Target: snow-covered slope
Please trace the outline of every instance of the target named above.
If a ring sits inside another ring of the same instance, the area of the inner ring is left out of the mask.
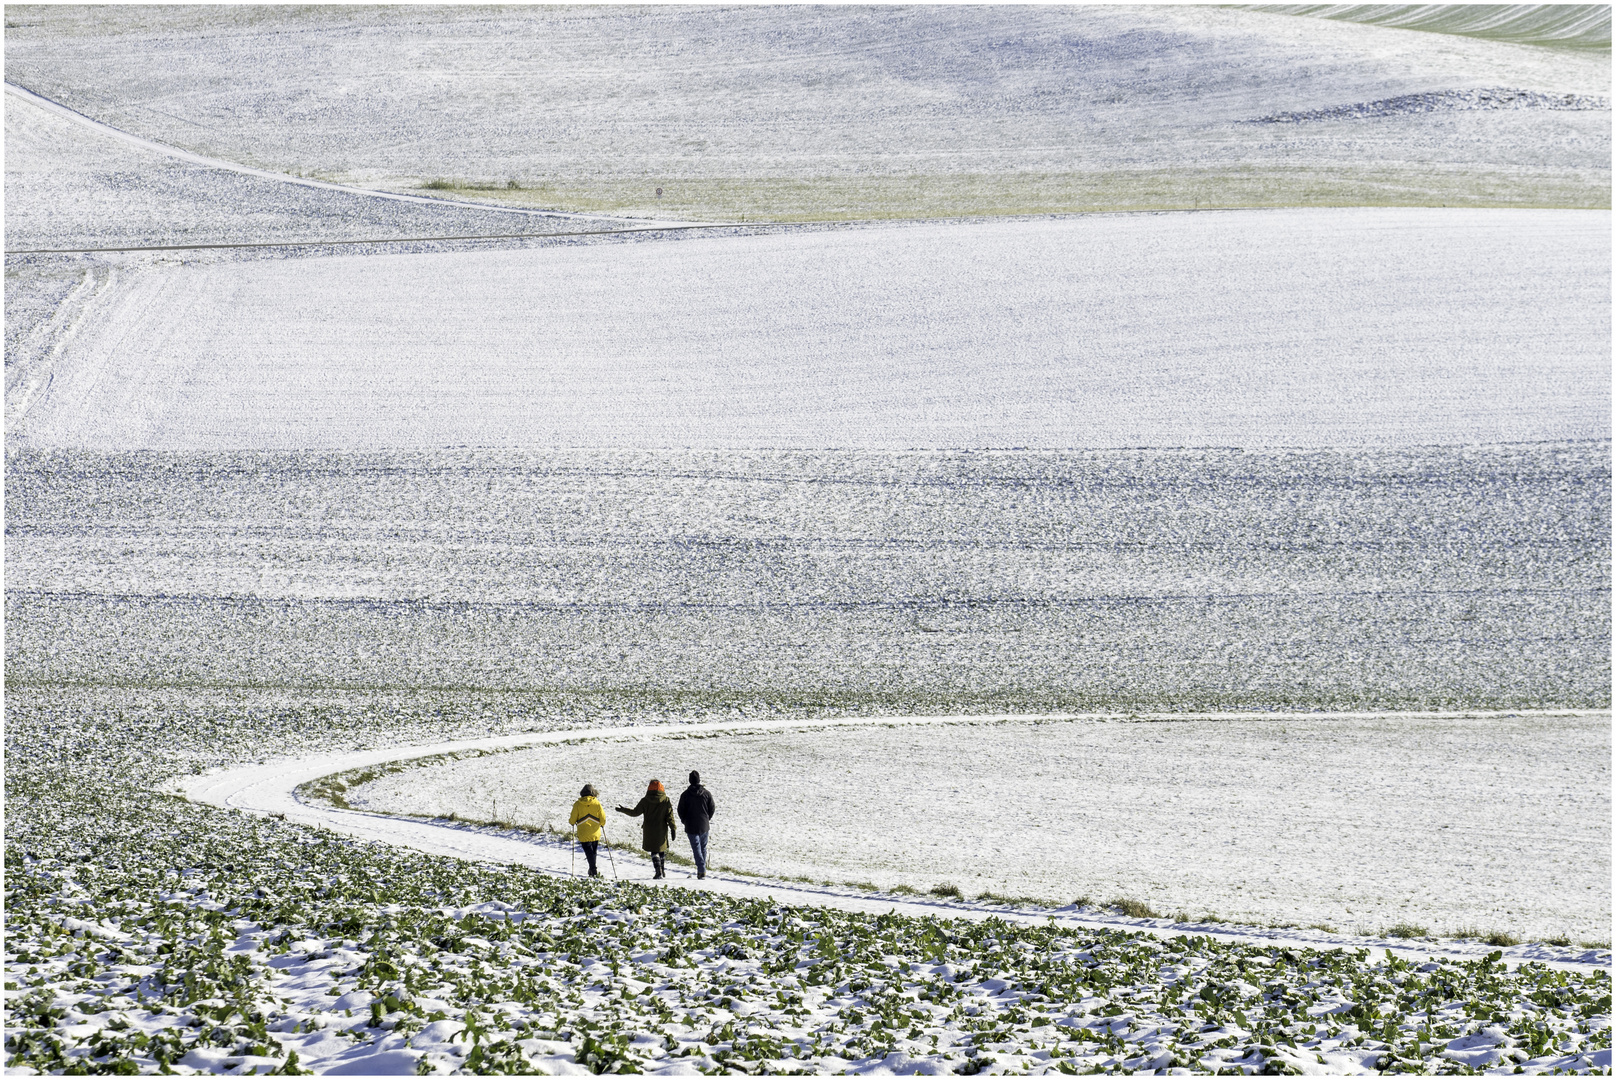
[[[7,10],[6,78],[112,124],[196,151],[290,171],[414,189],[433,179],[484,186],[484,197],[672,216],[806,218],[1034,212],[1091,208],[1228,205],[1477,204],[1609,206],[1609,55],[1225,7],[1078,7],[758,8],[583,7],[242,9],[28,7]],[[1369,121],[1272,126],[1251,120],[1397,98],[1409,105]],[[1417,96],[1480,88],[1538,92],[1537,107],[1476,105],[1430,112]]]
[[[271,262],[131,273],[99,299],[26,416],[25,436],[35,445],[119,449],[535,447],[1032,447],[1412,445],[1608,437],[1610,244],[1607,212],[1362,210],[1242,212],[878,228],[571,248]]]
[[[665,715],[669,701],[716,709],[775,710],[801,704],[879,712],[1600,707],[1609,705],[1609,443],[1339,452],[1163,451],[1070,452],[494,452],[172,454],[12,453],[7,469],[6,668],[14,686],[225,687],[244,708],[266,687],[302,694],[463,693],[534,723],[602,694],[627,698],[627,714]]]
[[[1568,49],[1611,50],[1611,7],[1605,4],[1295,4],[1291,5],[1254,5],[1252,10],[1308,16],[1439,33],[1478,37],[1500,41]]]
[[[315,244],[478,233],[542,233],[590,227],[597,219],[455,203],[449,200],[341,190],[334,185],[210,160],[117,132],[8,86],[5,96],[5,237],[8,254],[43,249],[82,249],[205,244]]]
[[[591,782],[607,807],[633,804],[654,776],[677,798],[689,770],[698,769],[723,806],[713,823],[712,857],[723,866],[776,878],[903,885],[923,892],[942,882],[1002,895],[1042,897],[1058,907],[1078,896],[1106,902],[1114,893],[1199,919],[1212,911],[1235,923],[1324,924],[1363,935],[1410,923],[1449,935],[1473,927],[1505,928],[1521,938],[1599,937],[1610,924],[1610,715],[1154,716],[1139,724],[1120,718],[971,719],[658,732],[639,731],[415,768],[377,778],[344,796],[353,808],[421,816],[497,820],[562,830],[579,786]],[[632,848],[638,823],[612,814],[606,831]],[[1374,867],[1353,867],[1370,850]]]
[[[953,711],[1609,707],[1609,48],[1573,50],[1227,8],[8,7],[6,11],[6,74],[124,132],[7,96],[6,1041],[8,1071],[243,1071],[295,1062],[320,1071],[893,1071],[1609,1069],[1609,940],[1511,947],[1567,966],[1498,963],[1510,923],[1427,947],[1453,964],[1312,948],[1324,930],[1147,937],[1083,928],[1104,913],[1068,905],[1056,927],[920,901],[871,919],[871,895],[817,885],[789,908],[734,880],[711,892],[559,878],[558,849],[518,836],[298,808],[264,819],[159,795],[156,787],[199,772],[312,754],[386,761],[441,741],[761,715],[784,724]],[[728,227],[689,244],[539,238],[394,244],[403,235],[532,231],[555,204],[669,218],[933,218],[912,228]],[[1610,823],[1552,740],[1527,748],[1485,728],[1518,777],[1471,777],[1494,793],[1529,775],[1565,797],[1564,853]],[[1204,205],[1312,207],[1303,211],[1048,221],[1033,211]],[[205,252],[17,254],[17,248],[117,248],[197,241],[268,246]],[[1598,207],[1594,212],[1346,211],[1380,204]],[[1181,753],[1128,754],[1143,789]],[[1581,724],[1583,758],[1608,762],[1608,733]],[[997,226],[934,220],[953,213],[1025,216]],[[1093,885],[1102,904],[1133,879],[1118,870]],[[1137,444],[1133,450],[964,449]],[[1334,757],[1314,774],[1356,788]],[[1533,846],[1512,835],[1476,861]],[[1579,868],[1537,867],[1553,889]]]

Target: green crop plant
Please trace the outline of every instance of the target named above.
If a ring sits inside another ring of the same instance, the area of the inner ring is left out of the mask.
[[[699,1071],[835,1072],[874,1065],[893,1049],[948,1070],[1012,1067],[1120,1070],[1159,1060],[1202,1071],[1280,1069],[1290,1054],[1339,1050],[1345,1029],[1314,1022],[1321,1009],[1394,1048],[1401,1067],[1459,1070],[1438,1054],[1447,1041],[1501,1022],[1532,1046],[1576,1045],[1580,1054],[1608,1046],[1610,975],[1486,961],[1417,965],[1351,950],[1281,949],[1186,934],[1170,937],[1017,922],[864,914],[668,889],[551,877],[522,867],[464,862],[344,838],[284,821],[213,809],[151,792],[166,776],[240,755],[245,727],[188,722],[184,697],[157,695],[151,708],[178,730],[161,752],[134,736],[155,720],[88,695],[71,698],[73,709],[8,699],[6,894],[7,1066],[14,1071],[163,1071],[201,1049],[256,1058],[258,1071],[305,1072],[312,1042],[359,1048],[395,1037],[426,1071],[535,1072],[558,1065],[645,1070],[652,1048]],[[306,747],[352,747],[365,726],[296,711],[256,723]],[[453,717],[414,729],[421,742],[459,734]],[[459,1025],[460,1038],[415,1044],[435,1021]],[[283,990],[290,969],[307,984],[295,999]],[[541,1043],[558,1052],[548,1065],[531,1051]],[[68,757],[40,752],[43,746],[81,747]],[[1060,1058],[1029,1056],[1058,1043]]]
[[[1145,902],[1124,898],[1118,898],[1110,902],[1110,906],[1118,910],[1124,915],[1130,918],[1141,919],[1153,919],[1162,917]]]

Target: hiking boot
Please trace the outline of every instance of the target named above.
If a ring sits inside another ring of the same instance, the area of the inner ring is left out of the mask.
[[[706,872],[704,868],[703,869],[699,869],[696,875],[698,879],[704,879],[706,876]]]

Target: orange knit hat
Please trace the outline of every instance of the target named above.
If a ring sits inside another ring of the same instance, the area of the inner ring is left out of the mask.
[[[659,780],[653,779],[649,782],[648,791],[661,792],[665,790],[663,785]]]

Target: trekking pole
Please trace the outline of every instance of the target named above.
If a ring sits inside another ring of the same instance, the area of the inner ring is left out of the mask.
[[[613,870],[614,882],[619,880],[617,869],[615,863],[615,858],[610,842],[605,840],[603,829],[602,838],[607,849],[609,858],[611,862]]]
[[[577,846],[576,833],[575,829],[571,837],[572,857],[571,868],[569,872],[570,876],[576,877],[576,866]]]

